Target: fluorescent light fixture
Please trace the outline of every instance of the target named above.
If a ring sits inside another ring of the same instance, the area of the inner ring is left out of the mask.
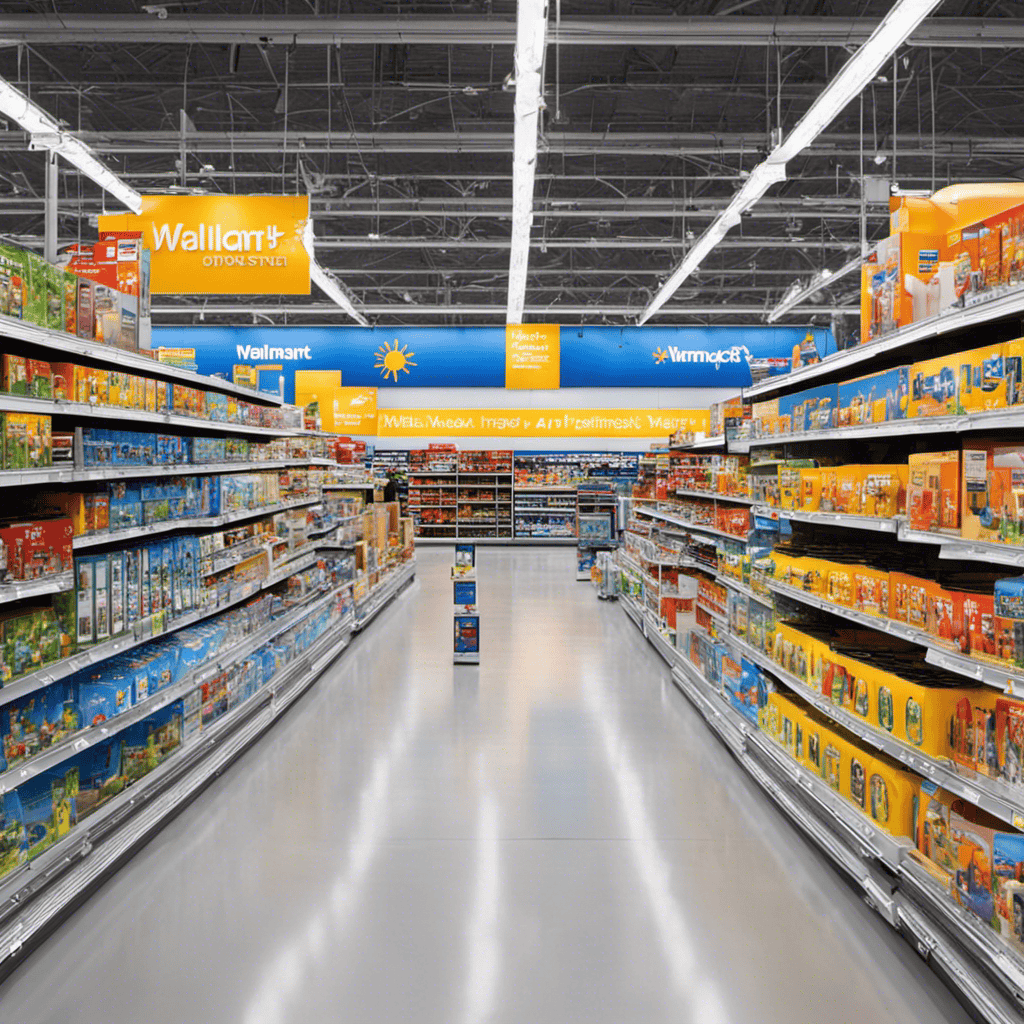
[[[743,212],[753,206],[772,184],[785,179],[785,165],[763,163],[757,165],[728,205],[696,241],[677,268],[659,290],[638,319],[638,323],[642,325],[661,308],[711,251],[725,236],[731,228],[739,224]]]
[[[311,259],[310,268],[311,280],[337,305],[342,308],[358,323],[362,326],[369,326],[368,320],[357,310],[350,297],[337,280],[313,259]]]
[[[517,34],[514,65],[515,88],[511,242],[509,265],[509,284],[506,317],[507,324],[519,324],[523,319],[533,217],[534,185],[537,159],[539,114],[542,103],[542,72],[547,40],[547,0],[517,0]]]
[[[57,153],[137,215],[141,211],[142,195],[123,182],[119,177],[97,158],[92,149],[64,130],[58,121],[5,79],[0,78],[0,113],[14,121],[31,136],[30,148],[51,150]]]
[[[362,326],[369,326],[369,322],[356,308],[350,296],[337,279],[320,265],[315,259],[312,218],[307,220],[303,235],[303,243],[309,257],[311,281],[319,287],[335,304],[341,308],[353,319]]]
[[[724,212],[704,233],[638,318],[638,324],[644,324],[662,307],[729,229],[720,230],[719,224],[729,214],[740,214],[751,207],[772,184],[785,178],[785,164],[809,145],[864,88],[874,77],[878,70],[906,40],[918,26],[943,0],[898,0],[868,39],[845,64],[788,135],[751,173]]]
[[[823,271],[816,275],[807,286],[801,287],[799,282],[794,282],[787,291],[783,298],[767,317],[768,323],[773,323],[795,307],[830,283],[859,269],[863,262],[862,257],[858,255],[835,271]]]

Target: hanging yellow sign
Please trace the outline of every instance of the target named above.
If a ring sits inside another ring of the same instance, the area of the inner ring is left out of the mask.
[[[322,427],[326,431],[340,434],[375,435],[377,431],[377,388],[370,386],[341,386],[341,371],[295,371],[295,403],[303,408],[315,402],[319,409]]]
[[[560,329],[558,325],[529,324],[525,325],[507,325],[506,330],[506,362],[505,385],[507,389],[558,389],[560,385]]]
[[[376,434],[380,437],[480,436],[484,437],[635,438],[657,438],[667,440],[670,434],[679,429],[708,432],[710,425],[708,410],[566,409],[378,409]]]
[[[99,231],[140,232],[150,253],[151,291],[155,294],[310,294],[310,259],[303,240],[309,216],[309,196],[203,196],[167,195],[142,197],[142,214],[107,215],[99,217]]]

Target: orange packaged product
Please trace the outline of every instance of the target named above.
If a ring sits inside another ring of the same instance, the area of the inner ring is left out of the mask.
[[[836,512],[854,515],[862,514],[864,475],[865,467],[858,465],[837,466]]]
[[[906,504],[907,521],[911,530],[960,534],[960,454],[958,450],[933,453],[916,453],[909,456]]]
[[[918,578],[902,572],[894,571],[890,573],[889,590],[890,594],[889,609],[889,617],[897,622],[908,623],[909,619],[911,599],[911,588],[923,582]]]
[[[821,496],[821,470],[816,468],[799,469],[800,493],[799,508],[806,511],[819,511]]]
[[[864,566],[855,566],[853,570],[854,608],[864,613],[880,617],[887,617],[889,613],[889,571]]]

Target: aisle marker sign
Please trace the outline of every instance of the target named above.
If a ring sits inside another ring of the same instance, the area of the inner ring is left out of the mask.
[[[506,330],[506,352],[505,385],[506,389],[558,389],[560,385],[560,327],[556,325],[530,324],[526,325],[507,325]]]
[[[151,291],[155,294],[234,294],[257,295],[310,293],[310,260],[303,238],[309,215],[309,196],[218,196],[160,195],[142,197],[142,214],[100,216],[99,231],[140,231],[151,254]]]
[[[708,433],[710,429],[708,410],[648,409],[391,409],[380,408],[377,417],[377,433],[379,437],[444,437],[467,436],[473,437],[652,438],[664,439],[679,429]]]

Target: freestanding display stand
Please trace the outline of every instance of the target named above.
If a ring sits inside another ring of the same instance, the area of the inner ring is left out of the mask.
[[[456,543],[455,562],[452,568],[454,613],[453,660],[456,664],[478,664],[480,648],[480,619],[477,608],[477,585],[475,571],[475,544]]]

